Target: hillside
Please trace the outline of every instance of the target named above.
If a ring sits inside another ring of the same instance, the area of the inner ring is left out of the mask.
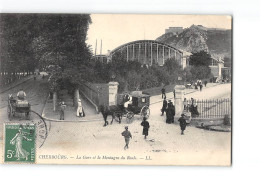
[[[219,57],[223,58],[225,56],[231,57],[231,30],[215,29],[211,29],[200,26],[192,25],[191,27],[184,29],[184,31],[178,35],[174,35],[170,33],[164,34],[156,39],[157,41],[169,44],[170,45],[179,49],[189,52],[197,52],[203,50],[207,51],[208,52],[214,57]]]

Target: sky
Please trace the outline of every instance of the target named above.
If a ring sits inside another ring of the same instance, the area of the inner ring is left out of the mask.
[[[158,37],[165,33],[165,29],[172,27],[181,27],[185,28],[189,27],[193,24],[200,25],[211,28],[218,28],[231,29],[231,16],[217,15],[145,15],[141,14],[137,15],[129,14],[91,14],[92,22],[87,33],[87,44],[92,45],[93,52],[95,52],[95,45],[97,39],[97,54],[107,54],[107,50],[112,50],[121,45],[132,41],[139,40],[154,40]],[[101,39],[102,41],[102,52],[101,49]]]

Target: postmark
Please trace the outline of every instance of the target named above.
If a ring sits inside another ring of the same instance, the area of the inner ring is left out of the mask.
[[[33,123],[5,123],[4,126],[4,162],[7,163],[32,163],[32,164],[36,162],[36,125]]]

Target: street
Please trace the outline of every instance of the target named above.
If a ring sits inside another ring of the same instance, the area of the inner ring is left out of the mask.
[[[185,135],[180,135],[180,128],[178,124],[165,124],[165,115],[160,117],[160,111],[162,104],[160,95],[151,98],[151,115],[148,120],[150,124],[149,136],[147,140],[143,139],[140,115],[134,115],[135,121],[129,125],[124,118],[121,125],[116,122],[103,128],[103,120],[101,114],[91,115],[91,118],[99,120],[91,122],[51,122],[51,127],[47,138],[44,144],[38,151],[38,155],[43,154],[48,150],[48,154],[64,151],[64,154],[71,155],[70,151],[74,153],[78,153],[91,155],[95,153],[103,154],[102,152],[108,151],[114,156],[123,154],[136,155],[140,154],[140,156],[151,154],[153,157],[165,157],[176,164],[196,164],[193,162],[189,163],[187,161],[191,155],[199,160],[205,157],[211,157],[208,164],[218,162],[222,164],[229,162],[231,141],[231,133],[213,132],[200,129],[189,125],[185,131]],[[30,80],[29,81],[1,94],[1,124],[7,120],[6,112],[7,104],[7,95],[11,93],[15,94],[22,86],[27,94],[27,99],[32,105],[32,110],[41,113],[47,94],[47,86],[45,81],[40,80],[36,81]],[[204,89],[202,92],[197,91],[186,95],[187,98],[192,97],[196,99],[203,98],[220,98],[230,96],[230,84],[224,84]],[[127,152],[123,150],[124,140],[121,133],[127,125],[134,138],[130,142],[130,148]],[[111,115],[107,118],[110,122]],[[58,161],[62,163],[67,161]],[[177,123],[178,116],[175,120]],[[221,163],[219,157],[221,155]]]

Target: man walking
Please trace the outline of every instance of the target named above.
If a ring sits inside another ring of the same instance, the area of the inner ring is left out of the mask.
[[[64,120],[64,113],[66,106],[64,101],[63,101],[60,106],[60,120]]]
[[[122,135],[123,137],[124,135],[126,145],[124,146],[124,150],[128,149],[129,148],[128,144],[129,145],[130,138],[132,138],[132,136],[130,132],[129,130],[128,132],[128,126],[126,126],[125,129],[126,130],[121,133]]]
[[[161,111],[162,112],[161,116],[163,116],[165,111],[166,111],[167,107],[167,103],[166,98],[164,98],[163,103],[163,105]]]
[[[200,87],[200,91],[202,91],[202,89],[203,85],[201,84],[198,86]]]
[[[163,86],[162,90],[161,88],[162,95],[162,99],[165,98],[166,98],[165,90],[165,86]]]
[[[170,99],[169,101],[166,113],[166,123],[170,124],[173,123],[174,123],[175,109],[175,107],[171,101]]]
[[[181,116],[178,121],[180,122],[181,134],[182,135],[184,135],[184,131],[186,128],[186,124],[187,126],[186,121],[184,118],[186,116],[183,114],[181,114]]]
[[[205,88],[207,84],[208,83],[206,79],[204,82]]]
[[[147,138],[149,129],[150,127],[149,123],[146,118],[144,118],[141,124],[142,127],[143,125],[143,133],[141,133],[145,136],[144,139],[146,139]]]

